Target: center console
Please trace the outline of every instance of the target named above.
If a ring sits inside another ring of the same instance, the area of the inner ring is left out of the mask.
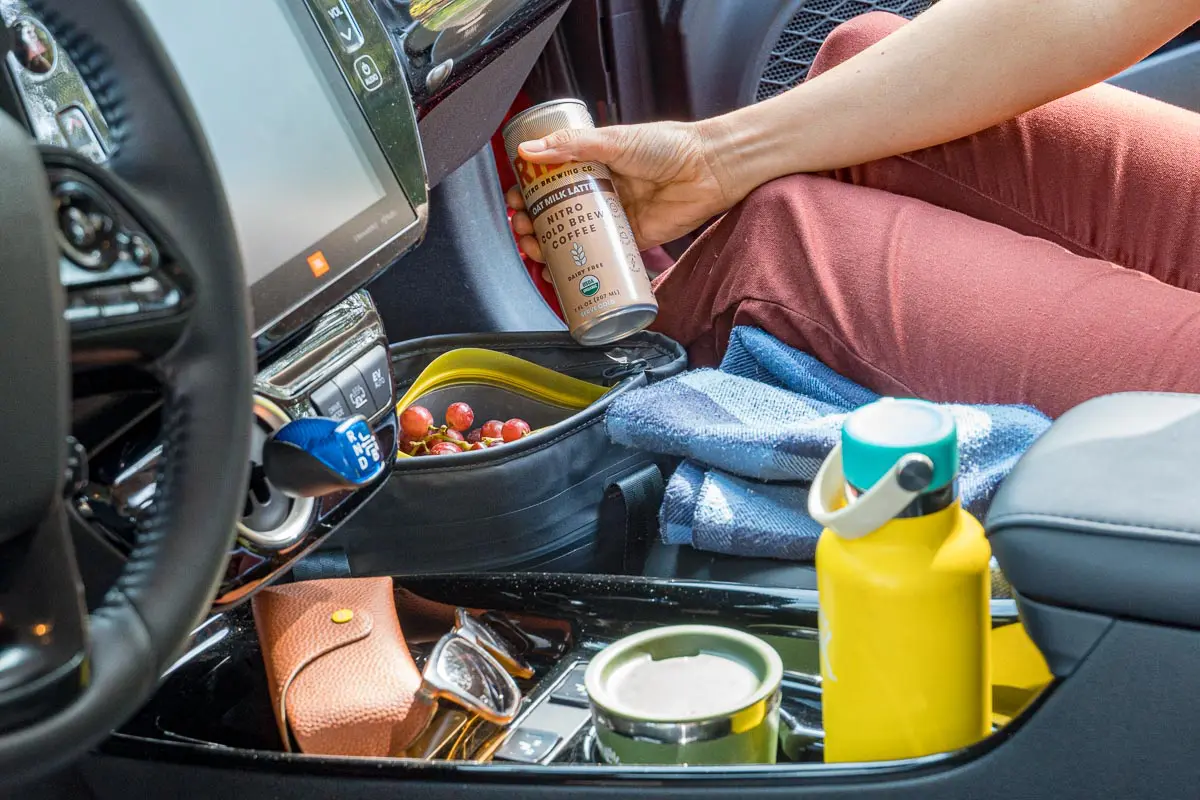
[[[567,779],[563,771],[581,768],[613,776],[616,768],[605,766],[597,747],[582,671],[605,646],[624,636],[661,625],[694,624],[730,626],[756,635],[780,653],[784,666],[777,765],[741,768],[743,777],[780,777],[824,768],[816,592],[705,583],[690,584],[638,578],[528,574],[476,574],[396,578],[395,582],[400,621],[408,646],[420,666],[446,630],[444,608],[469,607],[493,628],[520,642],[520,655],[533,669],[533,676],[519,681],[525,699],[515,722],[504,728],[471,720],[454,706],[443,706],[421,739],[396,759],[337,758],[284,752],[271,707],[259,642],[250,610],[244,606],[212,619],[200,633],[191,652],[177,664],[152,702],[104,747],[108,754],[141,759],[178,760],[219,768],[255,765],[289,773],[390,776],[447,775],[448,768],[463,779],[487,768],[499,772],[554,767],[545,780]],[[1012,716],[1036,695],[1036,691],[999,686],[997,709]],[[912,771],[964,757],[960,752],[888,767],[893,770]],[[1015,609],[1010,601],[995,602],[993,624],[1000,628],[1015,621]],[[717,775],[721,769],[692,766],[685,773]],[[999,742],[995,736],[975,748],[984,753]],[[657,780],[670,780],[662,768]]]

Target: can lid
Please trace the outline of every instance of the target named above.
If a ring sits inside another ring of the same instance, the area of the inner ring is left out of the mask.
[[[844,422],[842,432],[843,470],[847,483],[864,492],[872,488],[905,454],[916,453],[925,455],[932,461],[934,473],[928,491],[940,490],[957,477],[959,463],[956,425],[953,416],[942,407],[924,400],[885,398],[852,412]]]
[[[594,124],[587,105],[580,100],[572,99],[562,99],[541,103],[526,109],[513,116],[503,128],[501,134],[504,141],[507,158],[510,162],[516,159],[519,145],[524,141],[541,138],[561,129],[584,129],[593,128]]]

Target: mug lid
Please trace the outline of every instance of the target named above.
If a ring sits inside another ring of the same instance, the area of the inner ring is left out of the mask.
[[[770,699],[779,689],[783,672],[782,659],[770,645],[755,636],[737,630],[715,626],[685,625],[652,629],[614,642],[592,659],[585,674],[585,686],[592,704],[607,715],[645,723],[694,723],[730,716]],[[686,710],[694,701],[699,700],[690,711]]]

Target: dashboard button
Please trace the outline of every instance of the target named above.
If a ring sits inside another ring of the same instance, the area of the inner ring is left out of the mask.
[[[122,317],[137,314],[141,309],[137,302],[131,301],[112,303],[101,306],[101,315],[105,318]]]
[[[354,71],[366,91],[372,92],[378,89],[383,84],[383,79],[375,62],[371,56],[367,55],[363,55],[354,61]]]
[[[377,346],[356,361],[355,366],[364,378],[371,394],[376,408],[384,408],[392,405],[392,381],[390,373],[390,366],[387,349],[381,346]]]
[[[108,318],[130,316],[138,313],[140,308],[133,294],[126,285],[113,285],[95,289],[85,295],[93,303],[100,308],[101,317]]]
[[[327,382],[312,393],[312,400],[319,413],[327,417],[338,420],[347,419],[351,414],[348,404],[338,386],[333,382]]]
[[[586,665],[580,665],[573,668],[566,678],[550,695],[550,702],[585,708],[589,707],[590,703],[584,680],[586,671]]]
[[[151,312],[163,311],[179,305],[180,297],[178,290],[168,285],[155,276],[146,276],[130,283],[128,287],[133,297],[139,304],[142,311]]]
[[[167,289],[161,281],[155,277],[151,276],[147,276],[129,284],[128,288],[133,295],[140,301],[154,302],[162,300],[167,293]]]
[[[129,239],[128,251],[131,260],[141,267],[153,267],[157,260],[157,255],[154,246],[149,240],[142,236],[134,233]]]
[[[31,74],[40,77],[48,76],[55,68],[57,61],[57,46],[52,36],[42,24],[28,17],[21,17],[16,20],[11,29],[12,41],[12,49],[18,63]]]
[[[101,314],[100,308],[95,303],[89,293],[70,293],[64,314],[64,318],[69,322],[78,322],[97,319]]]
[[[88,113],[79,106],[70,106],[58,112],[57,117],[58,123],[70,149],[75,151],[93,161],[102,161],[108,156],[96,133],[95,128]]]
[[[65,238],[70,245],[80,251],[90,251],[95,247],[100,237],[103,221],[86,213],[77,207],[65,207],[60,211],[59,224]]]
[[[324,11],[333,27],[338,44],[342,51],[348,54],[353,53],[360,49],[364,43],[363,35],[352,13],[343,0],[323,0]]]
[[[136,314],[141,310],[139,305],[135,302],[124,302],[120,303],[108,304],[101,307],[101,317],[108,318],[128,316]]]
[[[366,381],[356,367],[350,366],[345,369],[334,378],[334,382],[338,385],[349,404],[351,414],[370,417],[377,409]]]
[[[114,232],[116,227],[116,221],[108,205],[99,199],[96,192],[75,181],[65,181],[54,188],[59,243],[65,255],[78,266],[88,270],[106,270],[117,256]]]
[[[498,760],[532,764],[540,763],[554,748],[560,740],[560,736],[551,732],[522,727],[513,732],[504,743],[496,752],[494,758]]]

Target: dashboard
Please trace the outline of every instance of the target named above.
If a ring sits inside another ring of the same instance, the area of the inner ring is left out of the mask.
[[[429,214],[428,181],[420,121],[436,108],[444,120],[477,120],[471,136],[429,138],[460,147],[462,162],[490,135],[508,102],[497,96],[481,118],[479,104],[460,104],[457,116],[446,114],[456,92],[540,24],[548,37],[565,0],[164,0],[133,0],[158,34],[194,107],[223,186],[242,256],[259,364],[255,387],[250,486],[216,608],[239,602],[327,536],[379,487],[313,499],[282,496],[263,476],[261,448],[270,435],[291,420],[307,416],[366,417],[386,455],[394,455],[396,442],[395,397],[386,332],[372,299],[362,288],[420,242]],[[171,317],[190,301],[186,274],[173,266],[168,248],[129,213],[114,193],[71,166],[71,158],[116,165],[125,149],[138,146],[115,98],[86,57],[78,58],[57,21],[38,17],[36,0],[0,0],[0,58],[0,105],[19,117],[48,152],[63,151],[47,170],[58,220],[59,276],[67,295],[65,314],[75,351],[103,352],[106,327]],[[91,463],[75,501],[73,524],[102,542],[89,552],[97,560],[128,557],[135,544],[139,519],[150,513],[163,460],[161,402],[153,387],[116,392],[86,386],[76,374],[76,419],[101,432],[80,445]],[[438,164],[453,166],[442,147]]]
[[[425,172],[411,97],[390,37],[367,0],[207,0],[203,4],[172,0],[137,0],[172,60],[197,113],[222,181],[241,251],[261,350],[299,329],[391,263],[421,238],[426,210]],[[97,186],[68,172],[52,176],[64,256],[59,270],[69,291],[68,320],[81,331],[103,327],[106,319],[165,311],[178,296],[167,275],[159,274],[157,247],[120,207]],[[67,148],[98,164],[120,156],[121,143],[84,73],[22,0],[0,0],[0,12],[12,38],[7,59],[32,131],[43,144]]]

